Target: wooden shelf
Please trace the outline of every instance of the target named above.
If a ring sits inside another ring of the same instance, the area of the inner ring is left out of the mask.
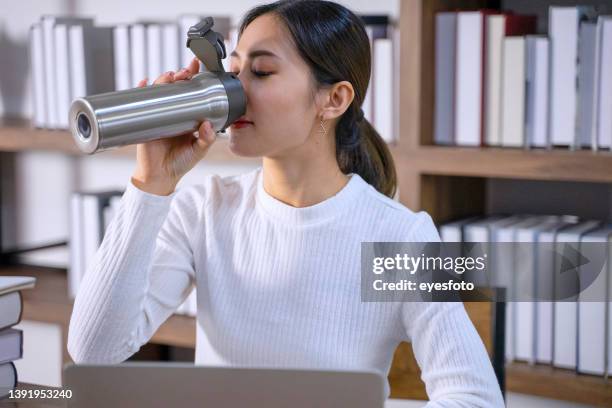
[[[72,301],[68,298],[67,279],[67,272],[61,269],[25,266],[0,267],[0,276],[32,276],[37,278],[35,288],[22,291],[24,304],[22,319],[27,320],[60,325],[63,333],[64,357],[64,362],[71,362],[65,348],[67,341],[68,328],[72,311]],[[194,317],[175,314],[163,323],[151,339],[151,343],[190,348],[195,348],[196,336],[196,325]]]
[[[522,393],[592,405],[612,407],[612,383],[601,377],[586,375],[581,375],[569,370],[559,369],[548,366],[537,365],[533,366],[528,364],[515,362],[506,366],[507,381],[506,386],[508,391]]]
[[[0,122],[0,151],[10,152],[31,151],[48,151],[65,153],[71,155],[87,156],[79,150],[74,142],[70,133],[65,130],[54,130],[33,128],[28,121],[19,119],[5,119]],[[211,147],[204,160],[208,162],[230,161],[238,163],[253,164],[261,162],[260,158],[246,158],[234,155],[229,149],[229,140],[218,138]],[[128,157],[135,157],[136,147],[132,145],[103,152],[98,154]]]
[[[540,150],[527,150],[507,148],[479,148],[435,146],[422,146],[414,149],[407,149],[394,153],[402,155],[402,159],[417,173],[429,175],[460,176],[492,178],[509,178],[531,180],[577,181],[584,182],[612,182],[612,151],[600,151],[596,152],[584,150],[571,151],[566,149]]]

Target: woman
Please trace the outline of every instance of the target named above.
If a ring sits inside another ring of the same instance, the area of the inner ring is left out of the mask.
[[[328,1],[282,1],[253,8],[241,23],[238,46],[231,56],[231,69],[241,79],[247,98],[246,116],[231,128],[230,150],[241,156],[263,156],[263,167],[244,175],[224,178],[209,176],[200,185],[175,191],[179,179],[203,158],[216,137],[208,121],[199,126],[199,139],[190,135],[147,143],[137,146],[137,167],[102,244],[76,298],[69,332],[68,349],[75,362],[120,363],[139,349],[186,298],[195,284],[198,296],[196,364],[377,370],[386,377],[396,348],[401,341],[411,341],[433,406],[504,406],[486,350],[460,303],[360,302],[360,246],[362,241],[440,241],[430,217],[425,212],[414,213],[391,199],[396,189],[393,161],[383,140],[363,116],[362,105],[370,74],[370,53],[367,35],[359,18],[342,6]],[[154,82],[159,84],[188,79],[198,71],[197,60],[187,69],[163,75]]]

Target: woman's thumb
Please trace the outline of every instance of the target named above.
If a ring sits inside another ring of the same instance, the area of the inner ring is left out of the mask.
[[[210,146],[216,139],[216,133],[212,126],[212,124],[208,121],[204,121],[200,126],[198,132],[197,145],[200,149],[207,150]]]

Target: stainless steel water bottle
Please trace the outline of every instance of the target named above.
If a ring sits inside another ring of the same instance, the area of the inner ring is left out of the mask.
[[[73,101],[70,110],[70,130],[77,145],[85,153],[91,154],[111,148],[150,141],[162,138],[176,136],[190,132],[195,132],[202,121],[209,120],[216,131],[223,132],[232,123],[244,115],[246,107],[246,98],[241,83],[235,74],[225,72],[221,60],[226,57],[226,52],[223,37],[212,29],[214,22],[210,16],[188,30],[187,45],[208,70],[194,75],[191,80],[178,81],[171,84],[161,84],[82,97]]]

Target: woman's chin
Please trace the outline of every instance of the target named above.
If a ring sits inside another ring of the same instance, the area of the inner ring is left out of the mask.
[[[244,140],[246,135],[242,135],[240,131],[235,132],[230,128],[229,135],[229,150],[234,154],[241,157],[257,157],[262,156],[256,152],[254,148],[248,140]]]

